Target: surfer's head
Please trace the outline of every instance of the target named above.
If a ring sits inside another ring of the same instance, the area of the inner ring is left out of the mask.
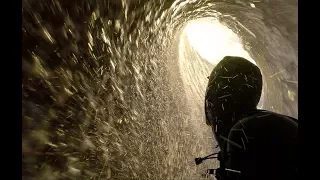
[[[232,124],[236,117],[234,117],[238,115],[254,109],[256,109],[258,103],[260,99],[262,90],[262,76],[259,68],[255,65],[249,61],[244,58],[240,57],[226,56],[216,66],[211,73],[205,96],[206,120],[208,125],[212,125],[215,130],[218,120],[221,124],[219,126],[227,128]]]

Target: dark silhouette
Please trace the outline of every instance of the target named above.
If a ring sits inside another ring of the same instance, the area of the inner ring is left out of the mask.
[[[244,58],[227,56],[215,67],[209,77],[209,81],[205,97],[205,103],[206,123],[212,127],[213,133],[220,147],[220,151],[216,157],[208,156],[204,158],[197,158],[195,163],[200,164],[204,159],[217,158],[220,162],[220,167],[217,169],[209,169],[208,174],[215,174],[218,180],[222,179],[226,180],[236,179],[247,180],[251,179],[260,180],[297,179],[298,169],[297,157],[298,129],[298,123],[297,119],[265,110],[258,110],[257,105],[260,99],[262,90],[262,76],[258,67]]]

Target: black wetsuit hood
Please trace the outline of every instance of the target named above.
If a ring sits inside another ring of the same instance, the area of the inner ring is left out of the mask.
[[[242,116],[246,116],[251,111],[256,110],[256,107],[260,99],[262,91],[262,76],[258,67],[249,61],[241,57],[226,56],[220,61],[210,74],[205,96],[205,103],[206,123],[212,126],[215,136],[223,135],[227,136],[229,130]]]

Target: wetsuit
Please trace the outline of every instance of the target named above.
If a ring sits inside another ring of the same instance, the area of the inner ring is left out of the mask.
[[[244,58],[227,56],[214,68],[210,76],[205,98],[205,103],[206,123],[211,126],[215,137],[219,145],[221,150],[219,154],[220,167],[217,171],[216,175],[217,179],[255,179],[259,180],[276,179],[296,179],[298,171],[297,155],[298,129],[298,120],[291,117],[264,110],[258,110],[256,107],[261,97],[262,85],[262,76],[259,68]]]

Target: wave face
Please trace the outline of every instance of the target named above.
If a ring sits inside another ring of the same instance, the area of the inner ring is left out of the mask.
[[[53,0],[49,1],[33,0],[23,0],[22,5],[23,20],[22,25],[23,46],[22,55],[22,109],[23,121],[22,142],[23,166],[22,173],[23,179],[73,180],[84,179],[186,179],[201,178],[206,169],[217,167],[216,161],[209,161],[196,167],[193,158],[211,153],[216,143],[212,136],[210,128],[205,125],[203,103],[207,77],[214,65],[203,59],[191,45],[183,31],[189,21],[205,18],[214,18],[237,34],[246,50],[262,71],[264,80],[263,96],[259,106],[265,109],[292,116],[297,118],[297,83],[297,1],[268,0],[251,2],[238,0],[223,1],[201,0],[177,1],[155,0],[146,1],[138,0],[103,0],[87,1],[83,0],[71,1]]]

